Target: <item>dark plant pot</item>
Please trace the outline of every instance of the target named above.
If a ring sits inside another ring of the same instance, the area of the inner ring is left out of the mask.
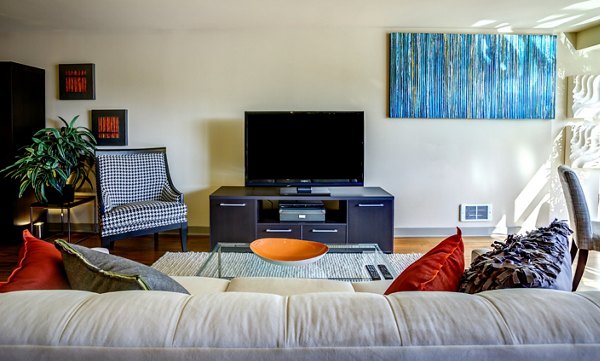
[[[74,187],[71,185],[64,185],[63,189],[61,194],[53,188],[46,189],[46,196],[48,204],[62,204],[72,202],[74,199]]]

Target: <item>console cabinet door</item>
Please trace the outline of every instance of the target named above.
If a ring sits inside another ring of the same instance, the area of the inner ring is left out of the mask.
[[[345,224],[331,224],[323,223],[321,224],[307,224],[303,225],[302,230],[302,239],[326,243],[346,243],[346,228],[347,228]]]
[[[211,250],[218,242],[245,243],[249,243],[255,240],[256,236],[257,208],[257,201],[249,199],[210,199],[210,236]]]
[[[257,225],[257,238],[290,238],[297,239],[301,238],[301,225],[296,224],[276,223],[261,223]]]
[[[348,243],[378,243],[383,252],[393,253],[393,197],[392,199],[374,200],[348,200]]]

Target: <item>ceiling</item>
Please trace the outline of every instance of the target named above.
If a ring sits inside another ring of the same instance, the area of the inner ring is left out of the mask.
[[[600,0],[431,0],[199,0],[0,0],[0,31],[59,30],[92,31],[204,30],[211,29],[290,27],[379,27],[403,29],[442,29],[446,31],[496,31],[522,33],[544,33],[575,32],[600,24]]]

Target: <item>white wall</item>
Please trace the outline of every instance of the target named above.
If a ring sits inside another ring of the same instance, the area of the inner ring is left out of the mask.
[[[559,61],[558,75],[559,79],[557,93],[557,120],[553,122],[553,133],[555,137],[555,147],[562,147],[561,143],[570,141],[562,128],[572,123],[580,122],[585,120],[567,118],[571,113],[567,108],[569,104],[568,99],[573,95],[568,92],[567,79],[577,74],[600,74],[600,45],[584,49],[578,50],[564,37],[560,37],[557,54]],[[591,218],[599,219],[600,196],[599,192],[600,174],[600,169],[575,169],[578,175],[586,196]],[[568,216],[560,183],[555,171],[550,180],[550,193],[549,200],[551,217],[567,220]],[[551,163],[554,169],[564,161],[553,155]]]
[[[552,121],[480,120],[412,120],[387,118],[387,33],[402,29],[362,28],[278,28],[188,32],[124,33],[41,32],[23,33],[0,33],[0,60],[10,60],[46,69],[47,115],[49,125],[59,116],[69,118],[81,113],[81,125],[90,126],[90,109],[129,109],[129,146],[167,146],[173,179],[178,188],[186,193],[190,227],[207,227],[209,223],[208,195],[220,185],[243,185],[243,111],[248,110],[364,110],[366,114],[366,185],[383,187],[396,197],[395,225],[397,234],[442,234],[459,225],[466,232],[485,233],[497,226],[513,228],[538,215],[534,211],[547,194],[545,186],[531,183],[549,159],[557,126]],[[96,63],[96,101],[62,101],[57,99],[57,64],[86,62]],[[493,203],[494,221],[487,223],[459,223],[458,218],[459,203]],[[599,58],[598,52],[586,60],[559,45],[559,73],[561,77]],[[79,221],[87,222],[90,214],[79,216]]]

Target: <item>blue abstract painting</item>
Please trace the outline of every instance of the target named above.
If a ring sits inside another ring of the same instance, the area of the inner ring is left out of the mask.
[[[555,114],[556,56],[556,36],[550,35],[476,34],[402,33],[390,33],[390,72],[389,76],[390,118],[450,118],[473,119],[553,119]]]

